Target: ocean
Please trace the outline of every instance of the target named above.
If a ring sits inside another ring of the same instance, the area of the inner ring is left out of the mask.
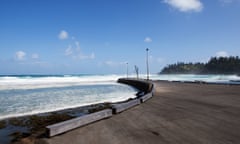
[[[200,81],[209,83],[226,84],[240,84],[240,77],[236,75],[203,75],[185,74],[173,74],[167,75],[169,74],[165,74],[161,75],[151,75],[151,77],[150,78],[154,80],[159,80],[176,81],[182,81],[191,82]]]
[[[94,104],[108,102],[117,102],[127,100],[127,99],[136,97],[137,90],[132,87],[125,85],[117,83],[117,79],[124,76],[118,75],[43,75],[14,75],[10,76],[0,76],[0,119],[22,116],[54,111],[65,109],[72,108]]]
[[[0,78],[0,119],[8,118],[41,113],[55,111],[70,108],[72,108],[106,102],[117,102],[126,100],[130,98],[135,98],[136,96],[137,90],[132,87],[125,85],[117,83],[116,80],[122,77],[126,77],[126,75],[14,75],[8,76],[3,74]],[[150,79],[157,80],[182,81],[202,81],[216,83],[229,83],[240,84],[240,77],[235,75],[150,75]],[[140,78],[146,78],[146,75],[140,75]],[[131,75],[128,77],[136,77],[135,75]]]

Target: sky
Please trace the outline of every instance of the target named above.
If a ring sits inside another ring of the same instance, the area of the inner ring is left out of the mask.
[[[240,0],[0,0],[0,75],[15,74],[125,74],[127,65],[130,73],[134,73],[134,65],[138,67],[140,73],[146,73],[146,48],[149,48],[148,55],[150,73],[157,73],[166,65],[178,62],[207,62],[211,57],[218,56],[240,56]]]

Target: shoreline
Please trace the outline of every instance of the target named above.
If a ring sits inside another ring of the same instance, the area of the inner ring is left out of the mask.
[[[46,126],[71,119],[98,111],[109,108],[111,103],[97,103],[99,104],[94,104],[90,105],[77,107],[75,108],[71,108],[60,110],[49,112],[35,114],[16,117],[13,117],[0,120],[0,143],[8,143],[8,144],[19,141],[21,139],[26,137],[33,136],[35,137],[36,135],[40,136],[45,134],[46,132]]]
[[[81,107],[73,108],[66,109],[52,112],[43,113],[35,115],[25,116],[14,118],[11,118],[4,120],[11,121],[6,123],[7,127],[12,124],[22,126],[29,129],[30,130],[26,131],[21,132],[17,131],[7,136],[14,139],[14,141],[8,141],[9,143],[13,143],[26,138],[31,140],[32,139],[37,139],[46,137],[46,135],[44,135],[45,131],[45,126],[58,122],[70,119],[75,117],[91,113],[100,110],[108,108],[112,103],[99,103],[101,104],[90,105]],[[201,85],[203,86],[208,85],[211,87],[217,87],[219,86],[224,87],[224,85],[218,85],[218,84],[195,82],[193,83],[177,81],[172,81],[155,80],[154,83],[162,83],[175,84],[179,85],[180,84],[187,85],[191,87],[194,85],[199,86],[197,85]],[[32,125],[21,124],[27,121],[26,119],[34,121],[38,124],[36,128],[35,128],[31,126],[35,124],[32,121]],[[0,120],[0,128],[2,125],[2,120]],[[52,122],[49,122],[48,119],[52,119]],[[0,129],[0,136],[1,134],[1,130],[3,129]],[[39,128],[40,125],[43,128]],[[13,119],[13,121],[9,120]],[[58,119],[57,121],[55,120]]]
[[[81,116],[89,114],[100,111],[105,109],[112,108],[113,105],[130,101],[130,100],[139,98],[139,94],[145,86],[146,85],[140,86],[132,86],[130,83],[129,87],[130,86],[134,87],[138,91],[135,98],[130,98],[126,100],[122,101],[116,102],[101,103],[84,106],[77,107],[75,108],[71,108],[60,110],[55,111],[36,114],[16,117],[7,118],[2,120],[0,120],[0,137],[4,137],[4,139],[1,139],[0,142],[9,143],[17,142],[18,141],[25,138],[26,137],[37,137],[41,136],[46,135],[47,129],[46,131],[46,126],[68,120]],[[127,84],[120,81],[118,81],[118,83]]]

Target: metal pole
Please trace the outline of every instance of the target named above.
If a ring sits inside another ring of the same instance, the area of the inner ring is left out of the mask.
[[[128,62],[126,63],[127,69],[127,79],[128,77]]]
[[[146,58],[147,72],[147,80],[149,80],[149,69],[148,58],[148,54],[149,48],[146,48]]]

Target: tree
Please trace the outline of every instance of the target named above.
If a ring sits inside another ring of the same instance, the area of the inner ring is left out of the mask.
[[[236,57],[230,56],[232,57],[212,57],[206,64],[202,63],[189,63],[177,62],[179,63],[169,65],[163,68],[160,74],[238,74],[239,76],[240,72],[240,60],[238,56]]]

